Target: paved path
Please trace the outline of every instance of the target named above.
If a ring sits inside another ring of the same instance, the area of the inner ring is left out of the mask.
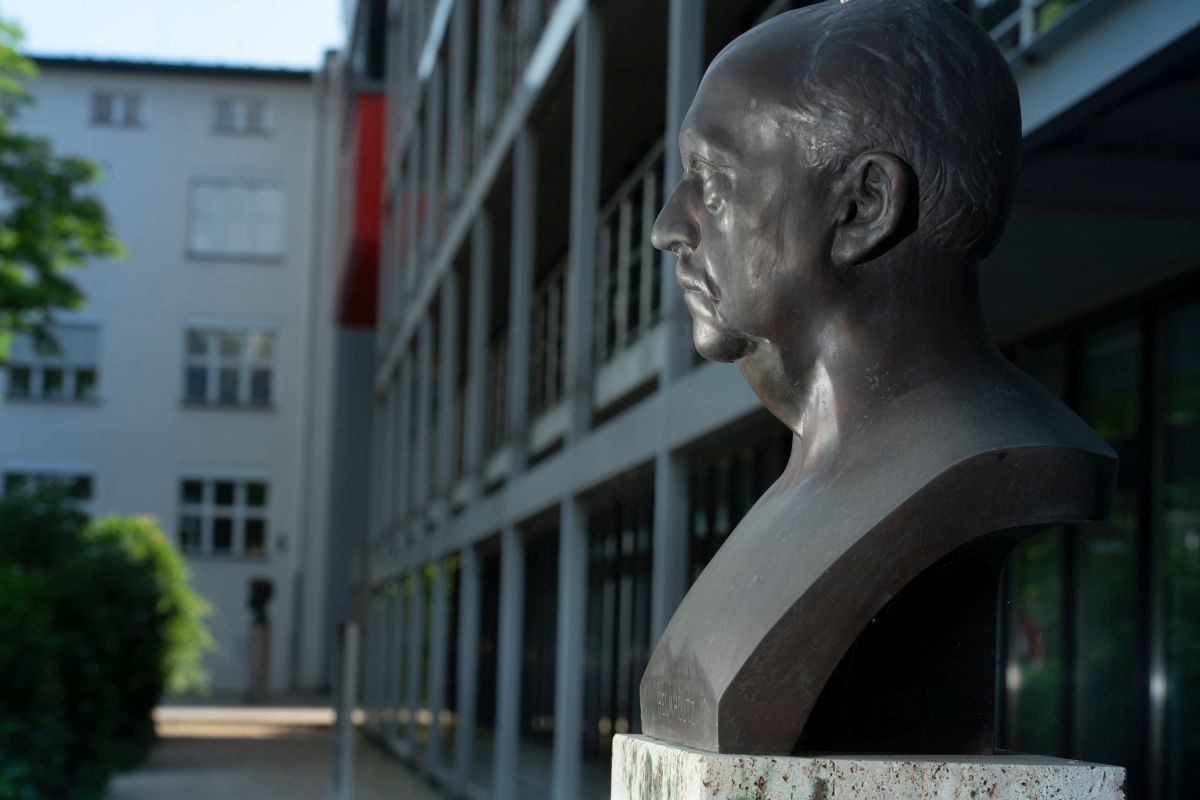
[[[156,722],[160,738],[148,761],[134,772],[118,776],[110,787],[109,800],[326,800],[330,746],[330,711],[322,708],[191,708],[174,706],[156,711]],[[356,748],[356,800],[436,800],[445,798],[420,778],[361,737]]]

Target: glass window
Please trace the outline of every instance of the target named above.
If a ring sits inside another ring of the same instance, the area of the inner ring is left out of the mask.
[[[181,483],[181,498],[184,503],[193,503],[197,504],[203,502],[203,492],[204,482],[196,480],[186,480]]]
[[[32,370],[28,367],[10,367],[8,374],[8,384],[7,393],[10,398],[27,398],[31,396]]]
[[[274,334],[268,331],[253,329],[189,330],[185,335],[184,399],[189,402],[228,405],[270,405],[272,398],[272,360]]]
[[[180,482],[180,499],[179,536],[181,546],[186,552],[232,556],[250,555],[265,556],[268,536],[268,514],[267,510],[268,484],[264,481],[217,478],[185,477]]]
[[[54,488],[64,493],[66,497],[73,501],[74,508],[86,514],[90,512],[90,506],[94,493],[94,482],[92,476],[85,473],[66,471],[22,470],[13,470],[4,472],[2,485],[6,494],[25,492],[34,492]]]
[[[259,482],[251,482],[246,484],[246,502],[247,506],[256,507],[261,507],[267,504],[267,484]]]
[[[42,377],[42,397],[50,399],[59,399],[63,397],[64,389],[64,373],[62,369],[56,368],[48,368],[43,370]]]
[[[283,255],[284,202],[282,188],[277,181],[258,179],[205,179],[197,179],[192,185],[189,230],[189,250],[193,255],[245,259],[277,259]]]
[[[180,518],[180,547],[183,552],[199,552],[202,548],[202,518],[194,515],[185,515]]]
[[[244,551],[248,554],[262,554],[265,550],[265,521],[261,519],[250,518],[245,521],[245,532]]]
[[[271,395],[271,374],[269,370],[265,369],[254,369],[251,373],[250,402],[257,405],[265,405],[270,403]]]
[[[222,554],[229,553],[233,548],[233,519],[229,517],[216,517],[213,521],[213,544],[212,548],[214,553]]]
[[[207,398],[208,372],[206,368],[189,366],[186,370],[185,377],[185,398],[190,401],[204,402]]]
[[[215,484],[215,503],[220,506],[229,506],[234,504],[235,490],[235,483],[228,481],[217,481]]]
[[[71,322],[54,325],[50,332],[57,347],[51,348],[39,347],[29,334],[17,334],[13,339],[8,370],[7,397],[14,399],[45,399],[58,401],[85,402],[94,400],[97,395],[99,372],[97,367],[99,330],[97,325]]]
[[[96,395],[96,384],[97,378],[95,369],[80,369],[75,372],[74,400],[87,400],[94,399]]]

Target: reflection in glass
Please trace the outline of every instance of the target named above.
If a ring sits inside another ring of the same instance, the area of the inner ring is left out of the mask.
[[[1120,460],[1110,520],[1079,528],[1078,648],[1081,664],[1078,702],[1078,757],[1091,761],[1123,765],[1129,770],[1131,786],[1139,784],[1142,742],[1138,724],[1137,552],[1141,442],[1139,438],[1141,338],[1134,318],[1099,331],[1088,339],[1084,353],[1081,405],[1085,418],[1116,451]]]
[[[1166,323],[1166,424],[1163,502],[1164,543],[1162,585],[1165,620],[1166,662],[1166,796],[1175,800],[1200,797],[1200,660],[1200,302],[1193,302],[1171,313]]]

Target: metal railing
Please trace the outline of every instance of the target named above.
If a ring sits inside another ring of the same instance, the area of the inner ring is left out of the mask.
[[[663,158],[663,141],[659,140],[623,182],[600,212],[596,277],[596,327],[594,340],[596,363],[603,364],[633,344],[657,322],[661,303],[661,287],[654,250],[650,242],[650,232],[660,204]]]
[[[529,398],[531,417],[535,417],[553,406],[561,399],[563,390],[563,365],[565,330],[564,322],[566,257],[547,273],[533,292],[531,311],[531,346]]]
[[[1018,53],[1027,49],[1057,24],[1070,7],[1082,4],[1087,0],[1003,0],[985,3],[973,0],[968,9],[977,21],[988,30],[991,36],[1005,53]]]

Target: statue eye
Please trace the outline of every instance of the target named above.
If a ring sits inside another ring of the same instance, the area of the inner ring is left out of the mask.
[[[724,204],[726,193],[728,189],[728,181],[723,175],[711,174],[705,180],[703,186],[703,201],[707,209],[713,213],[720,211]]]

